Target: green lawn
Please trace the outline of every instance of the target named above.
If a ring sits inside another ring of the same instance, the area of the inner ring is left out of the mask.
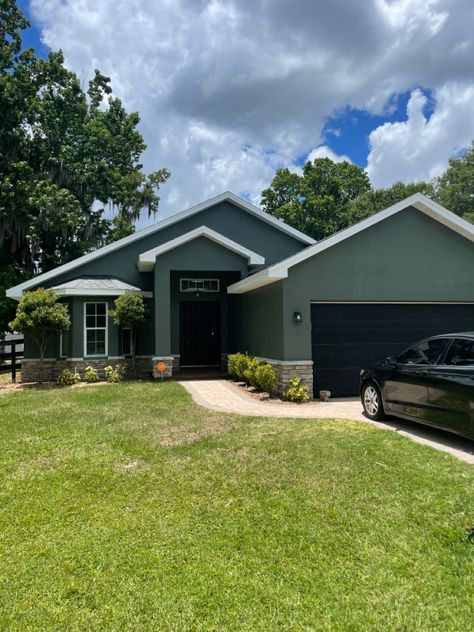
[[[249,630],[394,631],[468,631],[474,620],[474,545],[465,536],[474,522],[474,468],[462,462],[390,432],[353,422],[249,418],[210,412],[194,405],[186,392],[176,383],[130,383],[82,388],[23,391],[0,395],[0,630],[17,631],[111,631]]]

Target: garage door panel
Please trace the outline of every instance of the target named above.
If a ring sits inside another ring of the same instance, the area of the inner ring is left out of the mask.
[[[382,330],[380,327],[380,322],[365,323],[355,324],[349,321],[340,321],[336,323],[332,323],[320,326],[318,331],[314,332],[313,341],[314,344],[326,344],[329,336],[332,342],[339,344],[349,344],[354,343],[358,344],[361,338],[374,344],[378,344],[383,343],[386,339],[386,328],[390,329],[393,342],[398,342],[403,343],[406,338],[406,328],[399,321],[387,322]],[[419,327],[413,330],[423,330],[424,327],[422,322]]]
[[[316,395],[321,389],[327,389],[340,396],[353,395],[358,394],[359,371],[361,367],[367,367],[380,362],[390,355],[395,355],[418,340],[425,337],[449,332],[474,330],[474,305],[456,304],[313,304],[311,308],[312,328],[312,354],[314,365],[314,390]]]
[[[334,368],[355,367],[358,372],[361,367],[361,355],[360,344],[355,344],[339,345],[319,345],[316,351],[313,347],[313,357],[315,364],[325,368]],[[364,355],[366,366],[370,363],[375,364],[381,361],[380,350],[380,344],[367,344],[364,350]],[[385,345],[386,354],[382,359],[390,355],[395,355],[403,351],[406,345],[398,343],[390,343]]]

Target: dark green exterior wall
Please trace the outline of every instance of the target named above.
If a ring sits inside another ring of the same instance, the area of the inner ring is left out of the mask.
[[[287,279],[280,282],[283,293],[282,307],[283,319],[283,360],[311,359],[311,324],[310,301],[358,302],[371,301],[386,302],[457,302],[474,301],[474,244],[414,208],[409,208],[392,217],[291,268]],[[292,318],[294,310],[303,313],[303,324],[294,324]]]
[[[302,250],[303,244],[228,203],[224,203],[132,244],[52,281],[51,286],[81,275],[114,276],[154,292],[154,300],[147,301],[150,317],[138,334],[137,355],[167,356],[179,353],[179,300],[219,300],[221,304],[222,332],[221,346],[222,352],[242,350],[263,357],[284,360],[311,360],[311,301],[394,302],[414,301],[437,302],[474,301],[474,244],[414,208],[407,209],[291,268],[288,278],[242,295],[227,295],[222,290],[218,296],[192,297],[178,293],[179,276],[206,276],[211,273],[222,280],[222,289],[247,273],[247,260],[205,238],[199,238],[159,257],[153,272],[139,273],[136,264],[140,253],[204,224],[266,257],[267,265]],[[70,357],[83,358],[83,302],[106,300],[112,308],[113,296],[102,299],[93,297],[69,300],[73,329],[64,336],[63,351]],[[109,318],[109,356],[120,356],[119,331]],[[59,357],[59,339],[51,341],[46,357]],[[28,341],[25,348],[26,357],[37,357],[36,348]],[[303,323],[295,324],[292,318],[295,311],[303,313]]]
[[[160,257],[155,270],[150,272],[140,272],[137,267],[138,258],[140,254],[203,225],[207,226],[249,249],[265,257],[265,265],[269,265],[301,250],[307,245],[228,202],[224,202],[123,247],[118,250],[55,278],[43,285],[50,287],[81,276],[112,276],[156,294],[156,301],[149,302],[150,317],[138,334],[137,355],[167,355],[178,352],[179,342],[176,332],[179,309],[174,308],[171,316],[171,295],[170,274],[171,270],[237,272],[239,277],[233,277],[233,283],[248,272],[247,260],[205,238],[198,239]],[[104,299],[96,298],[84,299],[76,298],[70,301],[72,328],[65,336],[63,343],[64,351],[70,357],[83,358],[83,300],[99,301]],[[233,313],[229,306],[233,300],[221,296],[223,332],[222,347],[223,351],[233,343],[231,333],[235,332],[232,323]],[[109,318],[109,355],[119,355],[119,333]],[[47,357],[59,357],[59,339],[50,341]],[[27,357],[37,357],[36,347],[26,340],[25,351]],[[113,297],[108,297],[109,307],[113,306]]]
[[[236,330],[235,351],[247,351],[253,355],[262,357],[282,359],[284,354],[283,339],[283,289],[281,283],[275,283],[245,294],[235,296]]]
[[[84,358],[84,302],[106,302],[110,311],[114,306],[114,297],[76,297],[65,301],[68,305],[71,322],[71,328],[63,334],[62,357],[80,359]],[[149,316],[137,335],[137,355],[154,355],[154,308],[153,301],[147,300],[145,302]],[[113,323],[113,319],[109,315],[108,322],[108,356],[113,357],[121,356],[121,329]],[[49,340],[45,358],[60,358],[60,347],[59,336],[54,336]],[[31,339],[25,339],[25,358],[39,358],[38,348]]]
[[[306,245],[245,211],[236,207],[232,203],[224,202],[123,247],[111,253],[73,270],[52,280],[50,285],[56,285],[75,278],[88,275],[115,276],[144,290],[153,290],[153,273],[139,271],[137,267],[138,258],[141,253],[156,247],[199,227],[205,225],[249,249],[265,257],[265,265],[269,265],[299,251]]]

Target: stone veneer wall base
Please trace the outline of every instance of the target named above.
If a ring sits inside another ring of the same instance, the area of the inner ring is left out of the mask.
[[[98,358],[76,359],[72,358],[50,359],[44,359],[42,381],[55,381],[59,375],[64,369],[68,369],[74,372],[78,372],[83,377],[86,366],[92,366],[97,369],[100,378],[105,380],[104,368],[109,365],[114,366],[118,364],[125,364],[128,369],[126,377],[134,377],[138,379],[152,378],[152,356],[137,356],[135,359],[135,375],[132,373],[132,358]],[[38,382],[40,375],[40,363],[39,359],[24,358],[21,362],[21,382]]]
[[[310,398],[313,399],[313,362],[309,360],[301,361],[281,361],[281,360],[258,357],[257,359],[272,365],[277,374],[277,382],[275,391],[277,395],[282,395],[287,387],[290,379],[297,378],[301,378],[303,384],[307,386]]]

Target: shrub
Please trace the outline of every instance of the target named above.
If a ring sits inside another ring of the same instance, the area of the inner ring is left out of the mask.
[[[269,364],[261,363],[257,368],[255,372],[255,380],[257,388],[261,390],[270,394],[272,393],[275,387],[277,380],[277,374],[274,368]]]
[[[84,371],[84,375],[85,381],[89,383],[93,383],[99,381],[99,377],[97,369],[94,367],[90,365],[86,367]]]
[[[57,294],[51,289],[38,288],[32,291],[25,292],[18,305],[15,319],[8,324],[12,330],[28,336],[34,341],[38,348],[40,357],[39,370],[39,382],[42,382],[43,374],[44,357],[48,341],[53,336],[69,329],[70,325],[70,319],[67,305],[60,303]]]
[[[68,386],[73,385],[82,380],[79,374],[68,369],[64,369],[57,378],[56,383],[61,386]]]
[[[260,361],[253,357],[249,357],[247,362],[247,366],[243,373],[244,380],[250,385],[256,388],[258,388],[256,377],[257,371],[260,365]]]
[[[251,359],[249,355],[241,353],[236,353],[228,356],[228,373],[233,377],[239,380],[245,380],[244,373],[248,366],[249,360]]]
[[[108,382],[112,383],[116,383],[121,382],[124,378],[125,373],[126,375],[127,368],[125,365],[121,365],[117,364],[115,368],[109,365],[104,368],[104,373],[106,378]]]
[[[307,386],[302,384],[301,378],[293,378],[289,380],[289,383],[285,390],[284,395],[286,400],[300,403],[309,401],[309,395]]]

